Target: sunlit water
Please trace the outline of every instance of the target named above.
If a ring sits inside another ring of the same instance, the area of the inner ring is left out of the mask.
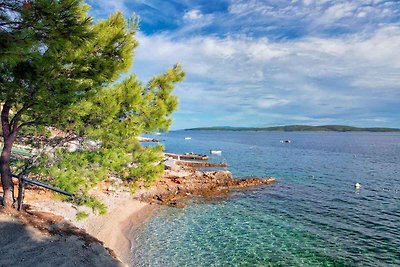
[[[247,176],[275,176],[278,180],[276,184],[233,192],[229,197],[210,201],[195,199],[185,208],[160,208],[153,217],[132,233],[133,246],[131,263],[135,266],[400,266],[400,133],[337,133],[229,132],[191,131],[187,132],[175,132],[161,136],[168,152],[191,152],[208,154],[210,149],[222,149],[222,156],[212,156],[213,161],[227,161],[233,174],[238,177]],[[357,181],[363,186],[358,192],[354,186]],[[293,140],[290,144],[278,142],[287,139]],[[184,136],[190,136],[192,140],[184,140]]]

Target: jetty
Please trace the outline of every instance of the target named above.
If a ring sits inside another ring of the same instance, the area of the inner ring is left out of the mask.
[[[215,167],[224,168],[229,167],[227,163],[225,162],[222,163],[206,162],[209,158],[207,155],[204,155],[192,153],[176,154],[178,153],[164,153],[164,157],[165,161],[169,167],[177,166],[194,167]]]
[[[164,153],[164,156],[179,160],[182,159],[186,159],[203,160],[207,160],[210,158],[206,155],[202,155],[191,153],[178,154],[172,153]]]
[[[137,138],[139,142],[153,142],[157,143],[161,142],[160,140],[155,138],[141,137],[140,136]]]
[[[224,167],[229,167],[227,163],[216,163],[206,162],[194,161],[190,161],[176,160],[176,165],[190,167]]]

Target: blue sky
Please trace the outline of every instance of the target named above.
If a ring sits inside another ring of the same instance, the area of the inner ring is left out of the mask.
[[[186,80],[176,88],[175,93],[180,99],[179,110],[173,114],[174,122],[172,129],[208,126],[268,126],[294,124],[318,125],[323,124],[341,124],[359,126],[400,127],[400,1],[370,0],[356,0],[350,1],[328,0],[164,0],[95,0],[87,2],[92,6],[91,14],[96,18],[104,17],[117,10],[121,10],[127,17],[137,13],[141,19],[140,30],[137,35],[140,45],[136,51],[132,73],[137,73],[141,81],[147,81],[152,75],[164,72],[169,67],[178,62],[182,64],[187,74]]]

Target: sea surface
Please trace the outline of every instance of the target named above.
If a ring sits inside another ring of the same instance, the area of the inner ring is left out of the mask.
[[[261,177],[272,176],[278,178],[276,183],[233,192],[230,196],[213,199],[192,199],[186,208],[160,207],[154,216],[132,232],[132,265],[137,266],[331,266],[400,266],[400,133],[334,132],[245,132],[223,131],[177,131],[159,136],[168,152],[190,152],[208,154],[210,149],[219,149],[223,151],[221,156],[212,155],[211,160],[217,162],[225,161],[230,165],[229,169],[235,177],[257,176]],[[361,190],[354,189],[357,182],[361,184]],[[280,140],[291,140],[291,143],[281,143]],[[184,139],[191,136],[191,140]]]

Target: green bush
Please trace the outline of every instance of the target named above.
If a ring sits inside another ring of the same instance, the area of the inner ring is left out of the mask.
[[[89,214],[87,212],[81,211],[82,212],[78,212],[76,215],[77,222],[78,221],[80,221],[89,217]]]

